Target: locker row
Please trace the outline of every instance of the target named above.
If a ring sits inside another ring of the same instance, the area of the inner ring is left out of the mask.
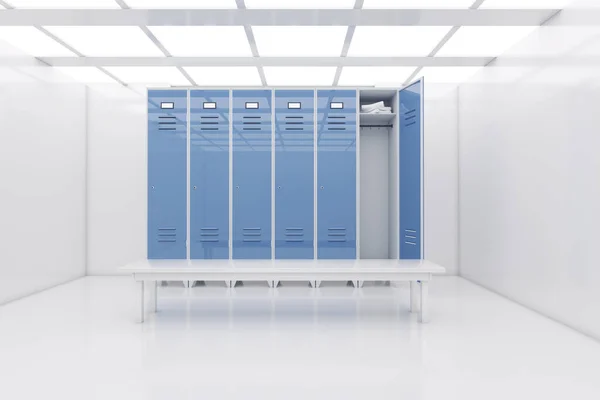
[[[358,223],[357,213],[359,147],[360,93],[356,90],[289,90],[285,89],[207,90],[148,90],[148,259],[314,259],[357,259]],[[406,108],[406,129],[400,129],[399,152],[413,166],[400,164],[399,205],[400,224],[399,253],[401,258],[421,258],[422,244],[421,219],[421,126],[412,128],[420,118],[421,104],[411,104],[411,94],[405,89],[399,92],[399,109]],[[400,110],[400,125],[404,118]]]

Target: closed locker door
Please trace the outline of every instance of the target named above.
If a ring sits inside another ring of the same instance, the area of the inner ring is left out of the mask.
[[[275,237],[275,259],[314,259],[314,90],[277,90],[275,94]]]
[[[229,139],[230,135],[229,100],[229,90],[191,90],[190,95],[190,202],[190,238],[191,242],[190,255],[191,259],[229,259]]]
[[[423,233],[422,224],[423,220],[422,209],[422,172],[423,160],[422,156],[423,130],[423,81],[422,79],[399,91],[400,114],[399,153],[399,175],[400,179],[399,190],[400,211],[399,215],[400,219],[399,223],[400,229],[400,259],[421,259],[423,247]]]
[[[356,118],[356,90],[318,90],[317,183],[317,213],[318,259],[356,259],[356,139],[357,135]]]
[[[170,91],[166,90],[148,90],[148,242],[148,259],[186,259],[187,216],[187,91],[183,90]]]
[[[271,259],[271,195],[272,185],[271,176],[272,124],[272,90],[233,90],[233,255],[233,259]]]

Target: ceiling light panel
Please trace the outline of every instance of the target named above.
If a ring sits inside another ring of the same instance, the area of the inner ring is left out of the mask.
[[[23,52],[35,57],[71,56],[75,56],[75,54],[36,28],[28,26],[24,26],[6,27],[4,26],[0,28],[0,39]]]
[[[184,69],[199,86],[225,86],[229,87],[242,86],[262,86],[262,82],[260,76],[256,67],[185,67]]]
[[[500,27],[486,26],[464,26],[459,29],[441,49],[437,52],[436,56],[480,56],[484,57],[489,56],[494,57],[499,56],[533,32],[537,27],[518,27],[504,26]]]
[[[336,57],[340,56],[342,50],[347,28],[342,26],[316,26],[306,27],[288,26],[284,27],[276,26],[254,26],[253,31],[257,46],[259,55],[264,56],[282,57],[289,56],[311,56],[315,57],[320,56],[332,56]]]
[[[29,8],[52,9],[58,8],[71,9],[108,9],[112,8],[117,9],[121,7],[113,0],[8,0],[9,3],[16,8]]]
[[[186,86],[191,84],[179,70],[175,67],[105,67],[106,70],[125,83],[137,83],[155,86],[171,85],[176,86]]]
[[[233,9],[237,8],[236,0],[125,0],[126,4],[131,8],[148,9],[175,9],[179,8],[190,9]]]
[[[268,86],[332,86],[336,71],[336,67],[264,67],[264,70]]]
[[[116,81],[105,73],[99,69],[95,67],[54,67],[55,70],[79,82],[86,83],[116,83]]]
[[[338,85],[342,86],[384,86],[397,87],[401,86],[410,75],[415,71],[416,67],[343,67]]]
[[[427,56],[435,47],[451,28],[442,26],[387,26],[383,27],[361,26],[357,26],[349,50],[348,56]]]
[[[355,0],[245,0],[245,4],[247,8],[274,9],[342,9],[346,8],[350,9],[354,7],[355,3]]]
[[[364,0],[363,9],[404,9],[402,8],[410,9],[426,9],[430,8],[449,9],[465,9],[470,7],[474,2],[474,0]]]
[[[485,0],[479,8],[482,9],[488,8],[495,9],[561,9],[573,2],[573,0]]]
[[[155,26],[157,27],[148,27],[157,38],[173,56],[252,56],[251,49],[244,28],[240,26]]]
[[[86,56],[109,57],[127,56],[131,57],[142,56],[162,56],[164,55],[160,50],[143,32],[139,27],[131,26],[51,26],[45,28],[62,40]]]
[[[467,81],[484,67],[425,67],[417,74],[417,78],[424,77],[426,83],[462,83]]]

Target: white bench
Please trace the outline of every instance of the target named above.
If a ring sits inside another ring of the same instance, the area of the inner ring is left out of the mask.
[[[139,283],[141,307],[140,322],[144,321],[145,313],[146,291],[149,287],[151,294],[151,311],[157,312],[157,287],[159,281],[225,281],[228,287],[234,287],[236,281],[268,281],[271,288],[277,288],[279,281],[310,281],[314,288],[318,288],[323,281],[353,281],[358,289],[364,281],[410,281],[410,312],[419,312],[419,322],[428,322],[428,286],[434,274],[445,274],[445,268],[425,260],[396,260],[382,259],[380,260],[145,260],[126,265],[121,270],[132,274],[135,281]],[[145,283],[152,283],[148,288]]]

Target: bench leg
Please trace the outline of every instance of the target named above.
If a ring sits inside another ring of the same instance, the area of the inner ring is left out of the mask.
[[[417,281],[411,281],[410,284],[410,312],[413,313],[419,312],[419,300],[420,298],[419,285]]]
[[[269,280],[268,282],[269,288],[277,288],[279,284],[279,281],[277,280]]]
[[[138,283],[140,290],[140,315],[139,322],[142,323],[144,322],[145,310],[144,311],[145,301],[145,288],[144,281],[139,281]]]
[[[320,288],[321,284],[322,281],[320,280],[316,280],[315,283],[315,288]]]
[[[429,281],[423,281],[420,283],[421,289],[420,319],[419,317],[421,323],[425,323],[429,322],[428,298]]]
[[[237,282],[236,280],[228,280],[230,281],[225,281],[226,287],[229,288],[234,288],[236,286]]]
[[[361,288],[363,287],[364,281],[358,280],[354,280],[352,281],[355,288]]]

